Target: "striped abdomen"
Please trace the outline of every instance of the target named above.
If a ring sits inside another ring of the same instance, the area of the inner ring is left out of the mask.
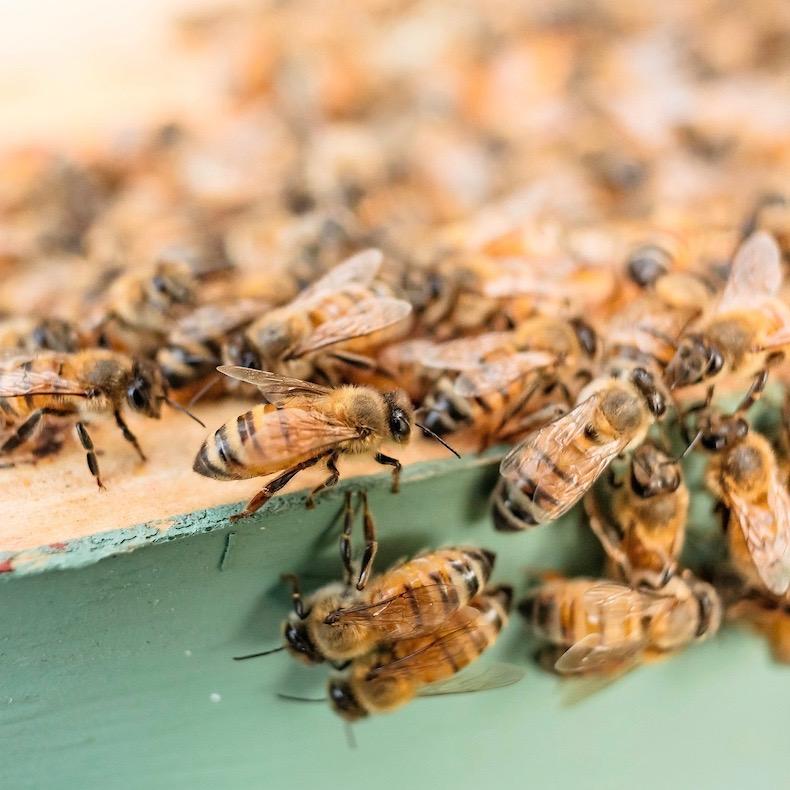
[[[519,605],[519,611],[526,619],[537,635],[554,645],[569,647],[591,634],[600,634],[604,645],[625,642],[638,642],[645,638],[645,621],[639,595],[635,590],[630,598],[627,592],[614,604],[607,605],[604,599],[588,594],[592,587],[601,585],[599,580],[581,579],[550,581],[533,590]]]
[[[222,361],[222,349],[219,341],[212,339],[186,341],[161,348],[157,355],[157,361],[165,378],[170,386],[175,389],[183,388],[211,374]]]

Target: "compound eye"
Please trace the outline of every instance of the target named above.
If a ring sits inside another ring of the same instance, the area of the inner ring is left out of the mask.
[[[390,431],[393,436],[400,437],[408,435],[410,432],[410,423],[401,410],[394,410],[391,416],[389,423]]]
[[[138,386],[132,386],[129,391],[129,397],[134,408],[139,409],[143,409],[146,405],[147,399],[142,389]]]
[[[709,374],[716,374],[722,369],[724,362],[722,355],[717,349],[711,348],[713,349],[709,349],[708,366],[707,365]]]

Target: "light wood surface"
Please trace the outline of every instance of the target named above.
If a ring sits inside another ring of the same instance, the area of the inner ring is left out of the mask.
[[[127,414],[129,424],[148,456],[148,463],[141,463],[132,448],[122,437],[112,420],[98,420],[89,428],[97,450],[106,490],[99,490],[88,470],[83,451],[70,431],[61,452],[34,464],[22,464],[0,471],[0,552],[11,552],[63,542],[107,531],[149,522],[162,531],[168,529],[170,517],[193,511],[248,499],[268,478],[223,482],[202,477],[192,471],[193,459],[207,433],[251,407],[251,401],[229,399],[200,405],[195,411],[208,426],[205,430],[181,414],[167,413],[158,421]],[[390,446],[386,451],[406,464],[416,461],[451,457],[446,449],[437,443],[419,437],[405,447]],[[367,458],[343,457],[339,464],[342,477],[390,471]],[[283,489],[283,493],[314,486],[326,476],[325,468],[321,465],[299,475]],[[460,443],[470,449],[473,445],[468,441]]]

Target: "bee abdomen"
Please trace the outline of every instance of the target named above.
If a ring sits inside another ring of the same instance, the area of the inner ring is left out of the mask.
[[[194,461],[193,470],[204,476],[221,480],[234,480],[247,478],[254,475],[245,462],[244,445],[246,441],[245,437],[254,432],[254,416],[251,411],[239,416],[236,422],[226,423],[204,442]]]
[[[492,514],[495,528],[499,531],[511,532],[525,530],[540,525],[548,520],[536,503],[528,499],[506,481],[502,479],[498,483],[493,495],[492,506]]]
[[[424,423],[427,428],[438,435],[445,435],[456,431],[473,422],[473,408],[468,399],[458,394],[454,389],[453,383],[449,378],[443,377],[437,383],[433,391],[426,396],[424,407],[425,412]]]

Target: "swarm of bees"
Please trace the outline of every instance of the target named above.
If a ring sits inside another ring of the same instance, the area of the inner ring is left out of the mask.
[[[576,506],[607,557],[598,578],[542,574],[516,608],[541,644],[539,664],[562,675],[610,678],[716,635],[724,621],[745,622],[766,636],[777,659],[790,662],[790,397],[784,356],[790,346],[790,194],[789,112],[776,76],[790,68],[788,20],[762,2],[748,20],[728,7],[641,9],[617,0],[563,3],[554,13],[520,3],[472,4],[458,25],[437,2],[341,4],[303,2],[232,8],[216,17],[183,20],[182,44],[217,60],[220,113],[210,121],[181,118],[76,154],[26,149],[5,154],[0,215],[0,468],[43,458],[67,451],[67,429],[73,428],[98,486],[104,487],[90,422],[110,416],[143,463],[146,456],[123,413],[159,419],[164,404],[184,413],[232,393],[251,401],[183,457],[197,474],[218,480],[268,479],[232,521],[250,518],[305,468],[325,466],[326,478],[308,494],[307,505],[339,482],[344,455],[363,455],[389,468],[397,495],[402,462],[385,445],[405,445],[417,432],[470,453],[500,447],[501,464],[490,507],[493,528],[515,534],[546,528]],[[376,528],[362,491],[364,547],[357,562],[352,551],[353,501],[347,496],[340,541],[343,579],[305,596],[291,574],[294,611],[285,623],[281,648],[304,663],[333,665],[325,698],[346,721],[392,710],[421,695],[504,686],[519,680],[524,669],[503,663],[465,670],[494,643],[509,618],[513,589],[491,580],[494,553],[471,545],[428,550],[376,574]],[[686,477],[689,458],[708,456],[703,484],[721,516],[726,557],[719,563],[688,563],[687,513],[700,487]],[[404,30],[414,38],[404,56]]]

